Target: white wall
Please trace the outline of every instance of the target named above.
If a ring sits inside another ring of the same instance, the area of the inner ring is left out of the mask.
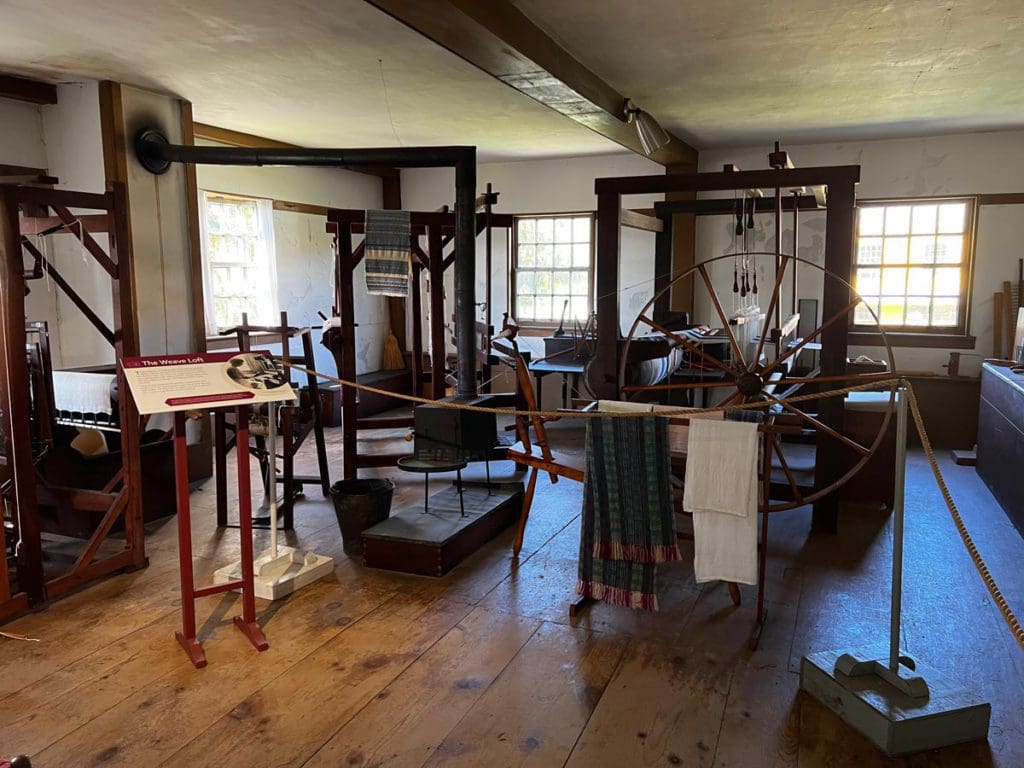
[[[100,193],[105,192],[105,183],[97,81],[58,85],[58,103],[41,108],[49,172],[60,179],[59,189]],[[43,289],[49,292],[55,304],[57,334],[53,334],[54,323],[51,319],[51,336],[56,336],[54,363],[56,367],[75,367],[114,362],[113,349],[93,327],[64,293],[42,280],[33,284],[33,295]],[[113,303],[110,277],[72,234],[61,234],[46,239],[47,254],[65,279],[110,328],[113,322]],[[106,250],[109,242],[105,234],[96,234],[94,239]]]
[[[0,125],[3,139],[0,143],[0,164],[17,165],[34,168],[45,168],[47,160],[45,146],[42,136],[43,131],[41,110],[38,106],[8,99],[0,98]]]
[[[333,304],[333,254],[332,237],[326,233],[326,217],[285,211],[274,211],[274,228],[277,268],[279,309],[287,310],[291,325],[320,327],[321,321],[317,310],[329,315]],[[198,189],[340,208],[379,208],[381,204],[381,181],[373,176],[343,170],[320,168],[256,168],[221,166],[198,166],[197,171]],[[369,295],[357,289],[365,279],[362,265],[356,270],[357,373],[378,370],[382,364],[383,346],[389,327],[386,299]],[[318,370],[334,374],[335,365],[330,353],[319,343],[320,335],[314,334],[314,348]]]
[[[43,120],[41,107],[31,104],[0,98],[0,136],[4,137],[0,143],[0,164],[14,165],[33,168],[47,168],[46,143],[44,139]],[[26,314],[29,319],[48,322],[53,331],[51,338],[53,358],[56,364],[60,359],[56,290],[48,281],[34,281],[29,284],[30,293],[25,298]],[[53,253],[52,239],[32,238],[33,242],[49,257]],[[26,259],[26,266],[30,266],[30,260]]]
[[[1024,131],[954,135],[926,138],[834,144],[785,146],[799,167],[851,164],[861,165],[861,181],[858,187],[858,198],[911,197],[1017,192],[1024,191]],[[1024,209],[1020,206],[982,206],[979,210],[971,316],[969,332],[978,339],[974,350],[965,350],[960,372],[971,376],[978,372],[982,358],[992,355],[992,296],[1005,280],[1017,280],[1017,260],[1023,256],[1019,224]],[[698,223],[698,257],[704,259],[730,252],[731,226],[728,217],[702,217]],[[719,170],[724,163],[734,163],[745,169],[765,168],[770,147],[701,151],[700,170]],[[800,226],[800,257],[823,265],[824,243],[824,214],[805,215]],[[950,350],[899,347],[895,349],[896,365],[901,369],[941,371]],[[820,298],[821,272],[805,267],[801,269],[803,298]],[[772,233],[768,215],[757,217],[764,220],[757,245],[771,247]],[[716,274],[731,283],[731,260],[724,260]],[[876,347],[851,348],[851,354],[879,355],[882,350]],[[792,242],[788,218],[783,242]],[[767,278],[770,292],[771,273]]]

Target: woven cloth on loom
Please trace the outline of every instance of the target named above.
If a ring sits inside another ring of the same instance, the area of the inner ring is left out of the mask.
[[[577,593],[623,607],[657,610],[656,563],[681,559],[676,539],[670,477],[668,422],[663,418],[625,417],[588,420],[585,476]]]
[[[409,211],[396,210],[366,210],[364,259],[367,290],[369,294],[402,297],[408,296],[410,277],[410,248],[411,224]]]

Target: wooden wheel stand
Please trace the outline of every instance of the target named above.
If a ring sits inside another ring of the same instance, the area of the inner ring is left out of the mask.
[[[196,634],[195,599],[237,589],[242,591],[242,615],[234,617],[234,623],[258,651],[268,650],[269,644],[256,620],[253,554],[253,538],[249,460],[249,452],[243,448],[248,445],[249,435],[248,425],[249,406],[239,406],[235,408],[238,444],[242,449],[237,450],[241,578],[223,583],[196,588],[194,584],[187,451],[185,428],[186,416],[182,411],[174,413],[174,460],[177,496],[177,515],[180,577],[182,604],[182,629],[174,635],[196,669],[206,667],[207,660]]]

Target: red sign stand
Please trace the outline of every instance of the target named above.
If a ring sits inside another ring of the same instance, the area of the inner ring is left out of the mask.
[[[251,497],[249,458],[248,406],[237,406],[235,410],[237,421],[237,459],[242,579],[225,583],[196,588],[194,584],[186,435],[185,430],[186,417],[184,412],[174,412],[174,461],[176,481],[180,579],[182,602],[182,630],[174,634],[195,668],[206,667],[207,661],[201,645],[196,636],[195,599],[236,589],[242,590],[242,615],[234,617],[234,623],[258,651],[265,651],[270,645],[256,620],[255,607]]]

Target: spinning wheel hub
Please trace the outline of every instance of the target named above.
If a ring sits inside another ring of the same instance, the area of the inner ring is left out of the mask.
[[[747,397],[753,397],[761,393],[765,382],[759,374],[752,372],[745,372],[736,381],[737,388],[741,394]]]

